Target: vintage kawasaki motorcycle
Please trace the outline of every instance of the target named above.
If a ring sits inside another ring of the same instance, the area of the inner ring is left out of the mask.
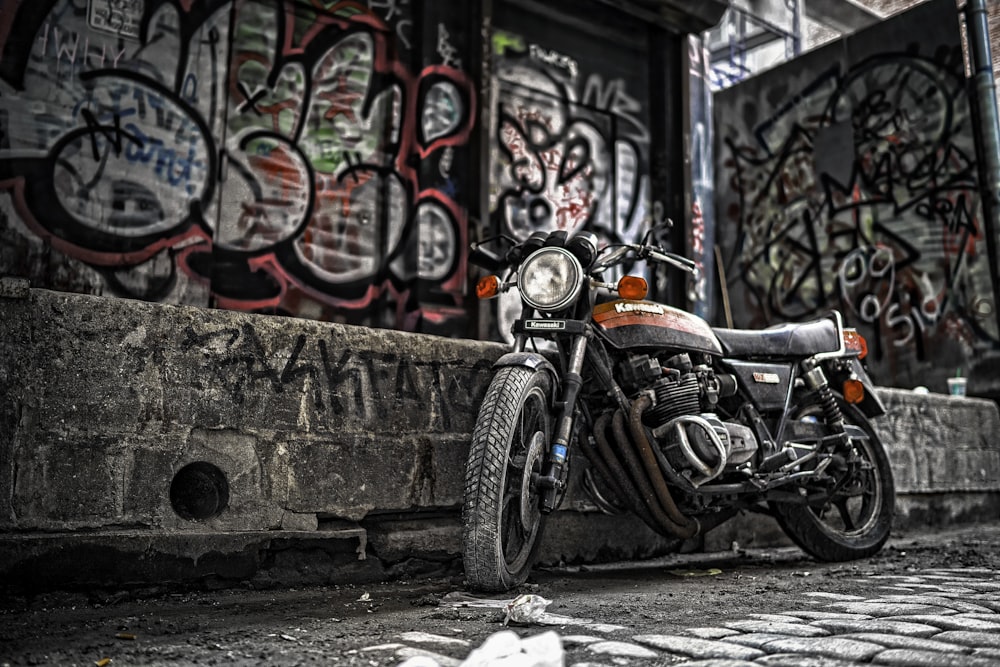
[[[470,261],[502,274],[485,276],[476,287],[480,299],[517,289],[524,308],[513,326],[513,349],[498,360],[474,427],[464,483],[463,521],[464,565],[469,587],[486,591],[506,591],[526,581],[539,544],[545,520],[566,495],[570,462],[583,460],[584,474],[574,475],[597,507],[606,512],[633,512],[656,532],[680,540],[698,536],[744,510],[772,514],[793,542],[816,559],[841,562],[877,553],[889,536],[896,500],[889,460],[869,420],[885,411],[860,361],[867,353],[865,340],[834,311],[821,320],[756,330],[714,328],[695,315],[645,299],[648,283],[641,277],[625,275],[613,283],[606,279],[643,260],[693,273],[695,263],[647,242],[599,247],[595,234],[536,233],[520,244],[501,236],[472,245]]]

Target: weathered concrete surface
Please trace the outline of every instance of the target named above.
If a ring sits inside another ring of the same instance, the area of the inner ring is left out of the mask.
[[[297,529],[326,517],[357,520],[374,511],[451,507],[459,502],[462,460],[477,398],[486,390],[491,362],[503,351],[500,346],[320,323],[32,290],[28,299],[0,301],[0,337],[5,343],[0,364],[0,440],[3,444],[3,490],[0,506],[0,529],[25,530],[133,527],[184,530],[275,530],[291,522]],[[171,507],[168,488],[181,466],[198,460],[210,463],[224,471],[230,487],[230,504],[223,516],[194,523],[180,518]]]
[[[1000,417],[995,403],[983,399],[969,398],[960,399],[940,394],[917,394],[910,391],[882,388],[879,393],[888,410],[888,414],[876,422],[876,428],[891,457],[897,486],[907,494],[958,492],[965,493],[1000,490]]]
[[[499,345],[300,320],[50,292],[5,282],[0,298],[0,577],[7,582],[47,576],[57,564],[104,548],[113,561],[134,560],[117,570],[132,584],[147,564],[152,581],[185,579],[297,577],[324,580],[387,576],[396,568],[451,567],[460,548],[458,518],[464,462],[476,408],[490,379],[490,364],[504,351]],[[890,412],[878,425],[896,472],[901,526],[996,520],[1000,503],[1000,418],[993,402],[883,389]],[[603,516],[584,497],[574,496],[552,520],[544,551],[548,560],[589,561],[652,555],[678,547],[630,518]],[[770,520],[733,521],[691,548],[726,549],[734,542],[759,545],[782,541]],[[81,569],[53,585],[93,582],[111,574],[105,563],[90,575]],[[204,471],[188,474],[185,465],[214,465],[224,482],[220,489]],[[313,553],[313,558],[289,557],[294,550]],[[91,557],[75,563],[96,567]]]

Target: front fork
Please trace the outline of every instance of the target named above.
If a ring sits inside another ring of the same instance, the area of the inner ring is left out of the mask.
[[[588,334],[581,334],[573,338],[566,366],[562,380],[562,394],[558,402],[553,405],[558,414],[553,437],[541,476],[537,479],[537,486],[540,498],[540,511],[548,514],[557,508],[567,486],[564,479],[574,427],[577,399],[583,382],[582,372],[588,341]]]

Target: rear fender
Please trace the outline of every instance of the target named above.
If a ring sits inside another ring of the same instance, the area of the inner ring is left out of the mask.
[[[832,387],[839,392],[844,381],[850,377],[861,381],[864,387],[864,398],[857,406],[865,416],[871,418],[880,416],[886,413],[885,405],[879,397],[874,384],[863,367],[859,358],[850,358],[847,370],[839,370],[833,367],[825,369]]]

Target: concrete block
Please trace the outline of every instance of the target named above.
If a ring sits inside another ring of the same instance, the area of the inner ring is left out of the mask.
[[[887,408],[887,414],[874,422],[876,430],[884,444],[892,462],[898,494],[908,494],[989,491],[1000,492],[1000,414],[996,403],[985,399],[953,397],[936,393],[920,394],[906,390],[879,388],[879,394]]]
[[[0,335],[5,342],[0,357],[0,479],[6,492],[0,495],[0,530],[55,530],[128,526],[175,530],[279,530],[290,512],[359,521],[370,512],[458,505],[467,443],[478,403],[491,377],[490,365],[505,350],[497,345],[291,319],[32,290],[30,299],[0,302]],[[179,516],[170,499],[170,487],[183,467],[193,463],[215,466],[224,476],[229,502],[218,514],[193,520]]]
[[[468,444],[478,405],[492,376],[490,367],[506,349],[501,345],[284,318],[31,290],[26,298],[0,300],[0,552],[17,556],[0,567],[0,579],[38,571],[37,563],[55,564],[77,543],[85,553],[101,541],[116,558],[150,558],[177,576],[186,569],[196,579],[206,556],[221,546],[208,536],[248,536],[225,547],[234,561],[233,577],[266,561],[284,560],[297,577],[363,577],[410,556],[439,562],[460,557],[460,506]],[[874,425],[888,450],[897,482],[899,526],[943,525],[949,521],[995,521],[1000,503],[1000,414],[992,401],[880,388],[889,413]],[[571,468],[576,489],[552,518],[541,555],[548,562],[576,562],[653,556],[680,548],[679,542],[656,535],[632,516],[603,516],[581,490],[579,462]],[[733,544],[763,546],[784,542],[771,519],[738,517],[687,548],[727,551]],[[361,554],[382,563],[374,566],[339,565],[332,570],[299,560],[294,552],[345,531],[361,540]],[[132,562],[121,569],[133,578],[142,569]],[[64,555],[46,555],[47,544]]]
[[[75,433],[55,433],[49,431],[38,434],[14,452],[16,471],[11,497],[13,515],[20,517],[29,517],[41,527],[83,528],[104,524],[107,517],[121,516],[122,506],[121,465],[122,457],[120,441],[112,435],[101,433],[88,433],[85,437]]]
[[[30,283],[27,279],[23,278],[8,276],[0,277],[0,298],[9,299],[21,299],[28,298],[30,291]]]
[[[296,531],[300,532],[307,531],[314,531],[318,530],[319,524],[317,514],[301,513],[286,511],[281,515],[280,529],[284,531]]]
[[[272,531],[229,532],[205,531],[169,534],[140,530],[70,533],[32,533],[15,536],[0,533],[0,585],[11,592],[32,592],[56,589],[102,589],[110,586],[161,590],[180,585],[219,588],[245,583],[260,587],[352,582],[357,583],[384,581],[388,573],[377,558],[365,558],[365,532],[357,528],[319,532]]]

